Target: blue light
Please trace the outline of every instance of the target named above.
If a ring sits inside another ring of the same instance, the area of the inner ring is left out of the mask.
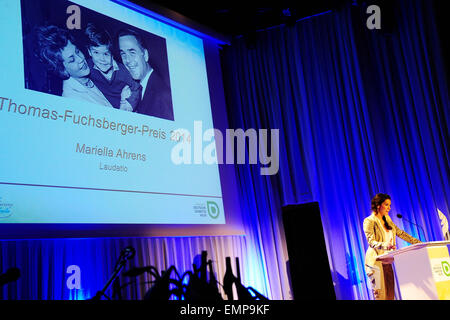
[[[196,36],[213,42],[219,45],[229,45],[230,41],[222,38],[224,38],[223,36],[219,39],[212,36],[189,27],[176,21],[157,13],[137,5],[126,0],[110,0],[113,2],[140,13],[152,18],[169,25]],[[184,17],[180,16],[179,15],[179,19],[185,19]]]

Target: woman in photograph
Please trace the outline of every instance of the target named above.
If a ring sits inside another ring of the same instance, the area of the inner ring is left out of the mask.
[[[394,274],[391,264],[381,264],[381,262],[376,260],[378,256],[391,251],[396,250],[396,236],[412,244],[420,243],[421,241],[413,237],[402,230],[395,225],[389,216],[389,212],[391,208],[391,198],[388,194],[379,193],[372,198],[371,203],[371,215],[363,220],[363,227],[369,247],[366,252],[365,261],[365,267],[367,275],[369,279],[373,294],[376,300],[394,300]]]
[[[75,44],[75,42],[69,31],[55,26],[46,26],[37,29],[37,42],[38,54],[42,62],[46,64],[49,70],[57,74],[63,81],[63,87],[62,96],[71,98],[80,99],[105,106],[112,107],[111,103],[107,100],[103,94],[89,77],[90,69],[84,55]]]

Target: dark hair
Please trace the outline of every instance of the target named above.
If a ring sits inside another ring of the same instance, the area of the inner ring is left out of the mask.
[[[134,36],[142,50],[143,50],[147,49],[148,51],[146,44],[143,37],[139,33],[132,29],[121,29],[117,34],[117,41],[120,37],[125,36]]]
[[[107,46],[110,51],[111,51],[112,47],[112,41],[111,37],[107,31],[103,29],[99,29],[98,27],[91,23],[89,23],[86,28],[85,33],[87,37],[86,42],[87,40],[86,45],[88,49],[91,47],[97,47],[103,45]]]
[[[371,203],[371,210],[377,213],[378,211],[378,207],[387,200],[391,200],[391,197],[387,194],[382,193],[378,193],[372,198]],[[392,228],[388,223],[385,216],[382,217],[385,227],[389,230],[393,229]]]
[[[69,41],[73,43],[75,42],[71,34],[67,30],[51,25],[49,26],[42,26],[37,28],[35,32],[37,50],[36,54],[43,63],[47,65],[48,69],[63,79],[69,79],[63,63],[63,59],[60,52],[66,47]]]

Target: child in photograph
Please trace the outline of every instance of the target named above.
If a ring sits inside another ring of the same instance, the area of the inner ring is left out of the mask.
[[[87,37],[87,50],[91,59],[88,59],[88,63],[91,70],[90,78],[108,100],[114,108],[134,112],[140,100],[142,87],[139,83],[132,78],[129,72],[122,63],[115,61],[112,54],[112,40],[108,33],[104,30],[98,28],[92,24],[88,24],[85,33]]]

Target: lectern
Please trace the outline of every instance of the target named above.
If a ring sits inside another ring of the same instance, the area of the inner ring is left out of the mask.
[[[436,241],[416,244],[378,256],[377,260],[384,264],[394,264],[395,274],[399,288],[400,294],[400,299],[405,300],[450,300],[450,241]]]

